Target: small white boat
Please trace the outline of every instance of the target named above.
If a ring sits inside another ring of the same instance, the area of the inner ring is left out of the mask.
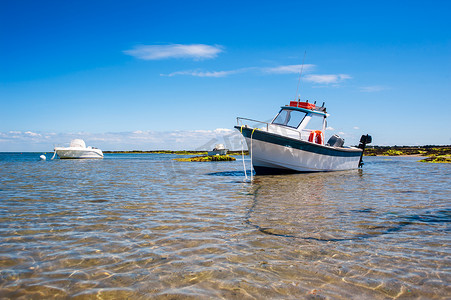
[[[324,104],[320,107],[313,103],[295,101],[291,101],[289,106],[282,106],[280,111],[270,123],[243,118],[237,118],[238,126],[235,126],[245,138],[251,158],[252,164],[256,174],[269,174],[303,172],[314,172],[335,171],[355,169],[362,165],[362,156],[366,144],[371,142],[371,135],[362,135],[359,147],[343,147],[344,140],[337,135],[333,135],[326,144],[324,138],[327,114]],[[244,124],[250,122],[255,123],[254,127]]]
[[[85,142],[81,139],[75,139],[71,141],[71,142],[69,147],[55,147],[54,150],[56,155],[61,159],[98,159],[103,158],[103,152],[99,149],[89,146],[87,148]]]
[[[217,144],[213,150],[212,151],[208,151],[207,153],[209,156],[218,155],[226,155],[228,151],[229,150],[225,148],[223,144]]]

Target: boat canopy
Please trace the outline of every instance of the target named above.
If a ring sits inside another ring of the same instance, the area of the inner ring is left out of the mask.
[[[86,148],[86,146],[85,142],[81,139],[75,139],[71,141],[70,146],[71,147]]]

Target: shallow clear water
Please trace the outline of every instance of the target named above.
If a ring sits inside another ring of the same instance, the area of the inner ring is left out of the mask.
[[[241,159],[234,162],[191,163],[174,161],[175,155],[143,154],[107,154],[103,160],[68,160],[38,161],[40,153],[1,153],[0,161],[0,298],[52,298],[76,297],[83,298],[238,298],[242,299],[281,298],[285,299],[316,298],[346,299],[355,298],[447,298],[451,293],[451,237],[451,165],[419,163],[417,157],[367,157],[364,169],[344,172],[271,176],[256,176],[252,184],[243,182],[244,174]]]

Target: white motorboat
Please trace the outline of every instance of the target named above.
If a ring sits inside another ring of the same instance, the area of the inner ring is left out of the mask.
[[[213,150],[212,151],[208,151],[207,153],[209,156],[218,155],[226,155],[228,151],[229,150],[225,148],[223,144],[217,144]]]
[[[87,148],[85,142],[81,139],[75,139],[71,141],[71,142],[69,147],[55,147],[54,150],[56,155],[61,159],[98,159],[103,158],[103,152],[99,149],[89,146]]]
[[[371,142],[371,136],[362,134],[359,147],[343,147],[344,140],[335,134],[325,143],[324,138],[327,114],[324,104],[320,107],[314,103],[291,101],[289,106],[282,106],[280,111],[270,123],[243,118],[237,118],[238,125],[234,127],[239,130],[245,138],[251,158],[252,164],[256,174],[269,174],[301,172],[312,172],[335,171],[355,169],[362,165],[362,156],[366,144]],[[246,123],[253,123],[257,125],[250,126]]]

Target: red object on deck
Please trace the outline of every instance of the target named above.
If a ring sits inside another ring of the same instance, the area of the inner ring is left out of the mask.
[[[306,102],[292,101],[291,100],[289,106],[292,107],[296,107],[308,109],[313,109],[315,108],[315,104],[310,103]]]
[[[323,143],[323,132],[320,130],[312,130],[310,133],[308,140],[310,142],[314,142],[314,143],[322,145]]]
[[[313,109],[315,108],[315,104],[310,103],[306,102],[299,102],[298,105],[298,107],[303,108],[309,109]]]

